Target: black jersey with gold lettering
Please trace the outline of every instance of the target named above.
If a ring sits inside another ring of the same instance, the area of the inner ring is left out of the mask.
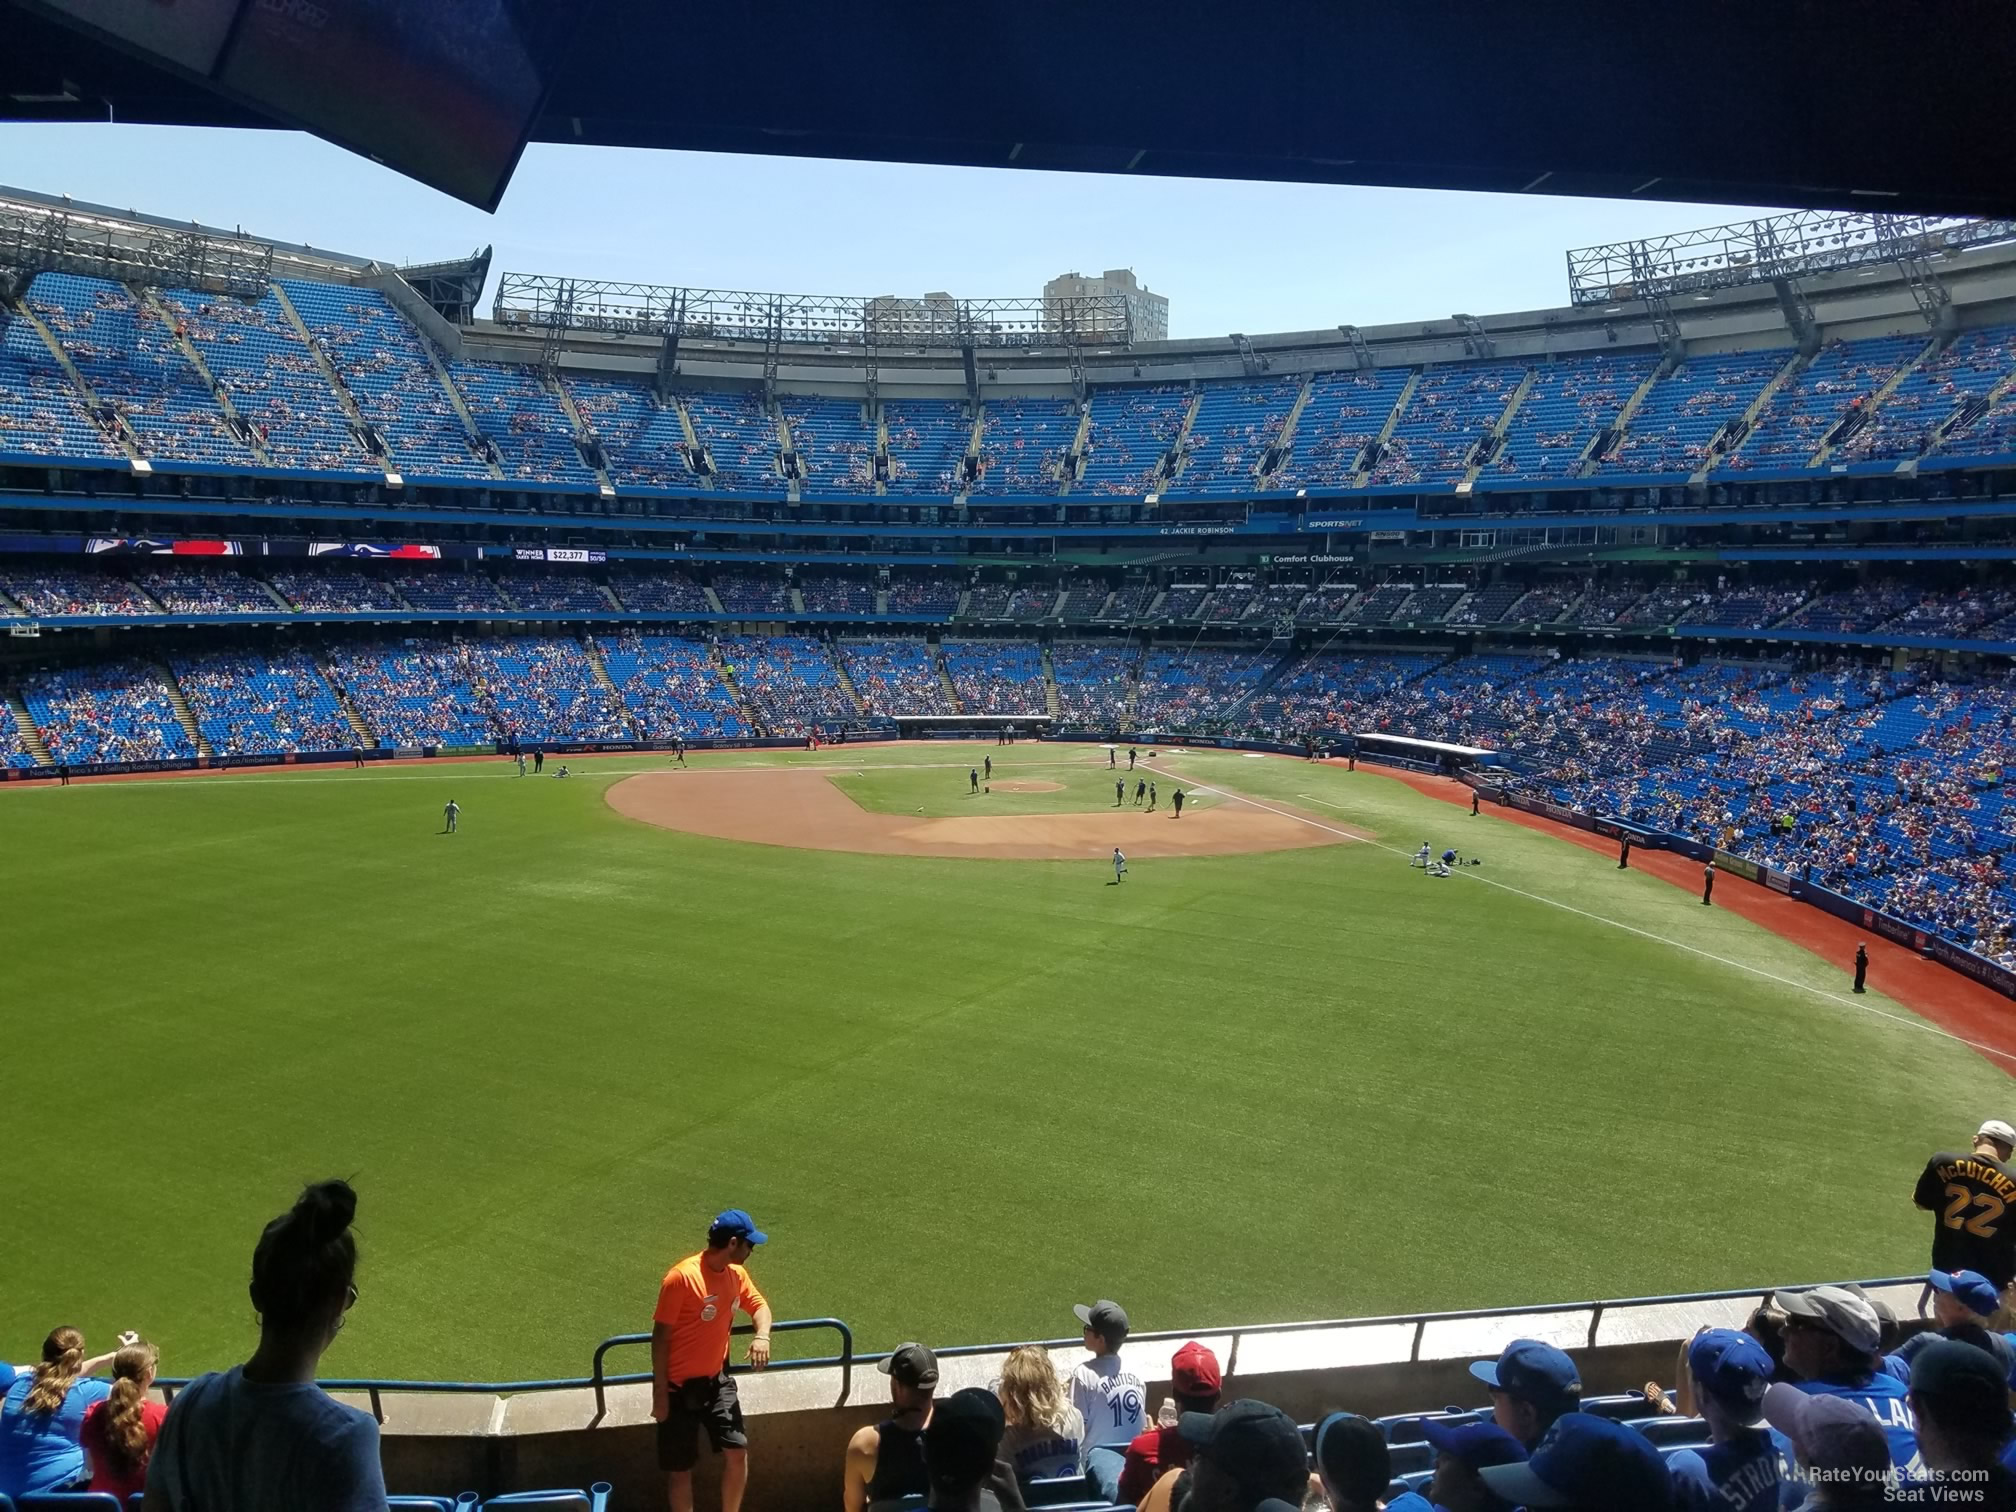
[[[1974,1154],[1940,1153],[1932,1157],[1916,1185],[1915,1204],[1936,1214],[1931,1266],[1942,1271],[1975,1270],[2002,1289],[2016,1279],[2016,1175],[1996,1161]]]

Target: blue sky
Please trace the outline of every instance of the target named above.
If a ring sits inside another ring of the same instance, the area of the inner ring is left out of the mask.
[[[947,290],[959,297],[1033,295],[1056,273],[1131,266],[1148,287],[1171,298],[1172,335],[1184,337],[1381,324],[1565,304],[1567,248],[1753,218],[1770,209],[945,168],[536,145],[528,149],[496,216],[487,215],[305,134],[102,125],[0,125],[0,183],[399,262],[432,260],[495,244],[493,268],[722,288],[866,295]]]

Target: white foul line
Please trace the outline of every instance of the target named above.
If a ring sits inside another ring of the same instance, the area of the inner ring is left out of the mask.
[[[1938,1036],[1996,1058],[2016,1063],[2016,1054],[1960,1036],[1918,1018],[1892,1013],[1842,995],[1785,977],[1751,964],[1724,957],[1702,948],[1471,872],[1456,874],[1585,918],[1820,997],[1840,1007],[1854,1009],[1907,1027]],[[1317,821],[1219,787],[1203,789],[1347,839],[1362,839],[1397,856],[1408,857],[1412,853],[1367,837],[1354,836]],[[1297,796],[1338,810],[1345,807],[1305,793]]]

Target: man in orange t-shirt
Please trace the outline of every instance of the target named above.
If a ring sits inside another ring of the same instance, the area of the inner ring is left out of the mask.
[[[670,1512],[693,1512],[692,1471],[698,1456],[698,1429],[705,1427],[712,1448],[722,1456],[722,1512],[739,1512],[748,1474],[744,1421],[734,1380],[726,1371],[733,1317],[738,1308],[753,1319],[755,1330],[747,1356],[751,1368],[762,1369],[770,1360],[771,1309],[743,1266],[755,1248],[767,1240],[746,1211],[731,1208],[717,1216],[709,1227],[707,1249],[679,1261],[664,1277],[654,1317],[651,1339],[653,1374],[652,1413],[657,1422],[658,1462],[667,1475]]]

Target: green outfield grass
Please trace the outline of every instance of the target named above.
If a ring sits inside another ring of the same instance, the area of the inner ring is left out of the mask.
[[[1905,1271],[1925,1264],[1929,1222],[1908,1200],[1924,1156],[2010,1109],[2008,1078],[1879,996],[1851,999],[1841,969],[1602,856],[1422,797],[1388,778],[1283,760],[1177,753],[1158,763],[1177,778],[1328,816],[1402,850],[1456,842],[1486,864],[1434,881],[1374,843],[1208,860],[1138,862],[1120,889],[1102,865],[849,856],[692,838],[624,821],[602,802],[608,783],[663,759],[581,760],[577,780],[517,779],[503,762],[0,790],[7,1218],[0,1226],[0,1358],[24,1358],[53,1324],[147,1331],[176,1375],[238,1358],[255,1332],[245,1289],[256,1231],[308,1178],[351,1176],[361,1192],[362,1297],[327,1372],[486,1378],[583,1373],[601,1336],[646,1327],[658,1277],[723,1205],[750,1207],[774,1236],[754,1268],[781,1316],[840,1315],[868,1346],[1073,1334],[1070,1302],[1116,1296],[1143,1329],[1548,1300]],[[1024,743],[694,758],[836,768],[864,802],[942,782],[953,813],[969,760],[1111,796],[1103,753]],[[439,834],[448,797],[463,805],[461,834]]]
[[[1141,768],[1129,777],[1122,757],[1118,770],[1108,771],[1102,747],[1095,758],[1067,748],[1020,745],[1010,748],[948,748],[937,753],[951,765],[892,764],[836,771],[831,780],[865,809],[887,813],[946,817],[1115,811],[1135,808],[1135,785],[1153,780],[1158,784],[1159,812],[1170,809],[1174,781]],[[1055,790],[1032,792],[1006,790],[1001,782],[1055,784]],[[1186,806],[1207,807],[1220,800],[1209,794],[1190,799],[1186,792]],[[980,766],[984,757],[995,761],[992,781]],[[1122,802],[1115,804],[1115,781],[1125,788]],[[980,770],[981,790],[973,789],[971,774]],[[845,753],[827,752],[830,761],[845,761]]]

